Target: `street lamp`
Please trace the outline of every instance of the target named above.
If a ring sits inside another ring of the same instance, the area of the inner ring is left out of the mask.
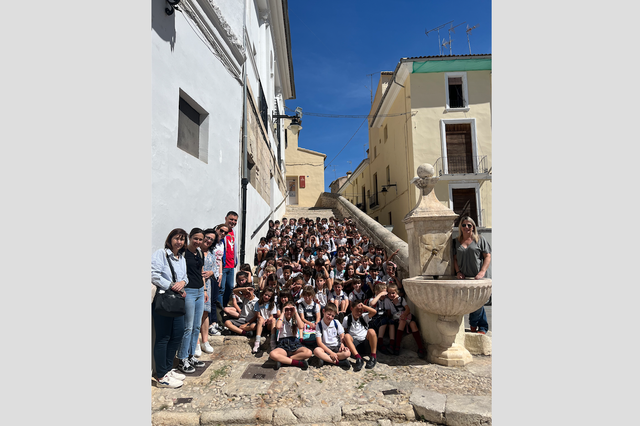
[[[297,107],[295,111],[296,115],[292,116],[286,115],[272,115],[272,118],[275,124],[277,119],[281,119],[288,118],[292,119],[291,124],[287,128],[293,132],[297,136],[300,130],[302,130],[301,122],[302,114],[302,107]]]
[[[388,191],[387,187],[395,187],[396,193],[397,196],[397,185],[395,184],[389,184],[387,185],[382,185],[382,189],[381,192],[383,193],[387,193]]]

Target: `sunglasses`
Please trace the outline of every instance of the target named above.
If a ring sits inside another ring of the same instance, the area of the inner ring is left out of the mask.
[[[226,235],[230,232],[222,230],[218,230],[218,232],[220,232],[224,235]]]
[[[462,224],[461,227],[466,228],[473,228],[473,225],[471,224]]]

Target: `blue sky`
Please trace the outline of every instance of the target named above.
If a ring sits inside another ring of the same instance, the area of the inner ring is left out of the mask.
[[[440,54],[437,30],[425,35],[426,31],[451,21],[453,26],[459,25],[451,36],[453,54],[469,54],[466,29],[477,26],[470,34],[471,54],[491,53],[491,4],[490,0],[432,1],[405,0],[385,1],[327,1],[288,0],[296,95],[296,99],[286,101],[286,106],[292,110],[302,106],[303,116],[299,146],[326,154],[325,190],[329,192],[329,184],[338,177],[345,175],[347,171],[355,169],[364,158],[368,143],[368,122],[361,126],[364,118],[329,118],[304,115],[305,112],[342,115],[368,115],[371,107],[371,90],[375,94],[381,71],[393,71],[402,57],[431,56]],[[440,38],[448,40],[450,24],[440,30]]]

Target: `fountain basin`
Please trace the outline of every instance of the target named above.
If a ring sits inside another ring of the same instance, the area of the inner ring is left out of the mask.
[[[454,276],[444,276],[437,279],[429,276],[419,276],[403,280],[403,287],[408,298],[415,305],[422,335],[428,343],[427,358],[430,362],[450,367],[466,365],[472,361],[472,356],[464,346],[464,315],[476,311],[487,302],[491,294],[492,283],[491,279],[458,279]],[[463,340],[456,342],[458,336]]]
[[[409,299],[419,308],[434,314],[444,316],[461,316],[475,311],[484,305],[491,295],[492,279],[458,279],[454,276],[447,276],[436,279],[424,275],[403,280],[403,287]]]

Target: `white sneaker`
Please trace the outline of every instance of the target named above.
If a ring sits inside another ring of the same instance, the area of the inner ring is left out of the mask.
[[[211,346],[207,340],[205,343],[203,343],[200,345],[202,350],[203,351],[210,354],[214,352],[213,348]]]
[[[167,373],[167,377],[168,376],[175,379],[180,381],[184,381],[186,377],[187,376],[180,373],[175,369],[173,369]]]
[[[218,328],[216,323],[215,323],[209,327],[208,335],[217,336],[221,335],[221,333]]]
[[[196,345],[194,356],[196,357],[200,357],[202,354],[200,347],[200,345]]]
[[[170,373],[167,373],[166,375],[157,381],[157,387],[162,388],[180,388],[183,384],[183,382],[170,376]]]

